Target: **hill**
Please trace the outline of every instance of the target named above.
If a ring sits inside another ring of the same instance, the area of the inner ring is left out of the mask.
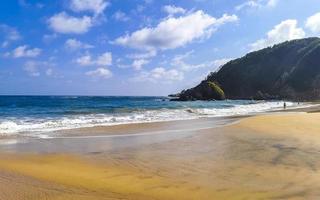
[[[178,94],[177,100],[219,100],[224,98],[210,94],[215,92],[209,84],[214,82],[216,86],[224,92],[225,99],[276,99],[299,100],[299,101],[320,99],[320,38],[315,37],[289,41],[250,53],[241,58],[230,61],[221,67],[217,72],[213,72],[204,80],[200,84],[193,88],[185,90]]]

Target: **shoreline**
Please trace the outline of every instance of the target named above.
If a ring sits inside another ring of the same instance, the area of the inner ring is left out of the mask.
[[[75,154],[79,155],[98,151],[96,146],[100,146],[99,151],[108,151],[111,143],[116,142],[117,146],[112,148],[125,148],[134,145],[145,145],[160,142],[164,142],[172,140],[176,140],[195,135],[203,131],[220,128],[231,125],[237,122],[244,117],[232,117],[230,118],[204,118],[192,120],[183,120],[163,122],[131,124],[127,124],[112,126],[99,126],[95,127],[66,130],[55,132],[52,137],[42,138],[9,138],[0,140],[0,152],[22,153],[36,153],[45,154],[60,153]]]
[[[183,123],[187,123],[192,120],[201,120],[206,118],[211,119],[216,119],[218,120],[223,118],[227,119],[240,118],[257,115],[270,113],[275,112],[289,112],[314,110],[314,107],[319,107],[319,105],[315,105],[311,102],[299,105],[291,106],[284,110],[281,107],[273,108],[272,109],[263,111],[265,108],[261,104],[262,108],[258,108],[259,111],[255,112],[254,113],[254,109],[247,113],[240,110],[245,108],[242,108],[231,115],[227,113],[222,113],[222,115],[217,115],[210,113],[213,111],[200,111],[192,109],[181,109],[177,114],[177,115],[184,110],[192,115],[188,117],[184,116],[181,118],[175,116],[170,119],[160,119],[148,121],[143,120],[139,121],[134,121],[111,123],[102,123],[92,124],[89,121],[85,124],[76,124],[79,122],[70,122],[72,126],[67,125],[62,119],[61,123],[58,119],[51,121],[38,122],[41,124],[34,124],[36,128],[24,128],[25,125],[23,123],[19,125],[13,121],[9,121],[4,123],[4,130],[8,129],[10,126],[14,126],[13,129],[17,132],[4,132],[0,133],[0,139],[16,138],[20,137],[25,138],[49,138],[56,134],[60,134],[64,132],[73,135],[76,131],[83,132],[84,130],[95,129],[99,129],[102,127],[111,127],[110,129],[114,129],[112,127],[130,126],[140,125],[151,124],[155,125],[159,123],[166,123],[177,122],[182,121]],[[46,126],[42,129],[39,129],[38,125],[39,126]],[[26,127],[30,127],[29,121],[26,125]],[[280,102],[275,102],[279,105]],[[102,120],[97,118],[96,120]],[[223,109],[220,111],[223,112]]]
[[[213,126],[211,119],[206,119],[154,124],[122,126],[116,128],[117,136],[103,136],[103,132],[111,127],[104,127],[82,130],[83,137],[77,138],[76,134],[69,138],[30,139],[25,143],[20,143],[5,145],[0,145],[0,173],[0,199],[48,199],[52,200],[69,199],[142,199],[183,199],[236,199],[313,199],[319,197],[320,173],[320,140],[317,135],[320,131],[320,113],[295,112],[288,112],[270,113],[242,118],[231,121],[220,121],[220,126]],[[159,134],[135,135],[142,130],[146,132],[151,130],[164,132]],[[127,129],[130,135],[123,135],[122,131]],[[169,130],[180,129],[177,133]]]
[[[302,112],[311,113],[320,112],[320,105],[317,103],[312,103],[308,102],[308,104],[304,106],[273,110],[257,113],[253,113],[244,115],[222,116],[206,116],[190,119],[185,119],[160,121],[140,122],[128,123],[109,125],[100,125],[89,127],[84,127],[68,129],[64,129],[55,131],[51,131],[51,133],[56,134],[56,137],[64,137],[91,136],[89,135],[95,136],[91,134],[85,134],[91,131],[93,131],[96,136],[107,135],[110,136],[138,134],[142,131],[148,128],[153,127],[151,128],[157,127],[172,126],[172,124],[180,124],[184,125],[190,123],[206,121],[213,122],[219,122],[210,128],[218,128],[218,127],[231,125],[240,121],[245,118],[257,116],[262,115],[266,115],[278,113],[298,113]],[[132,134],[132,129],[135,130]],[[125,131],[127,133],[122,133]],[[138,131],[139,133],[135,133]]]
[[[49,153],[75,153],[79,154],[79,148],[83,148],[84,146],[77,143],[72,149],[77,149],[77,151],[68,151],[68,146],[63,146],[63,151],[55,152],[57,141],[61,140],[60,143],[64,143],[64,140],[70,140],[71,143],[75,141],[89,139],[93,139],[93,143],[100,139],[110,139],[136,137],[146,137],[155,136],[159,138],[162,136],[169,136],[173,135],[173,138],[181,134],[182,138],[185,135],[192,135],[210,129],[217,129],[225,127],[230,127],[249,118],[263,116],[273,116],[290,114],[311,113],[316,113],[320,112],[320,104],[309,104],[308,106],[270,111],[248,115],[237,115],[225,117],[202,117],[194,119],[170,120],[166,121],[146,122],[132,123],[112,125],[87,127],[68,129],[46,132],[45,133],[50,135],[35,136],[19,135],[12,135],[0,136],[0,152],[14,152],[19,154],[27,152],[36,153],[42,152]],[[23,146],[22,150],[14,146]],[[47,148],[46,145],[50,146],[49,150],[44,150]],[[85,152],[80,152],[80,154]]]
[[[316,102],[308,102],[308,104],[304,106],[273,110],[262,112],[243,115],[224,116],[222,117],[206,116],[189,119],[179,119],[159,121],[137,122],[113,124],[111,125],[99,125],[86,127],[70,128],[36,133],[38,135],[43,134],[41,137],[37,136],[30,136],[26,134],[29,132],[24,132],[5,135],[0,135],[0,146],[2,141],[11,140],[47,139],[61,138],[100,137],[124,137],[132,135],[141,136],[168,132],[183,131],[182,127],[190,124],[194,127],[195,121],[198,129],[203,129],[217,128],[225,126],[229,126],[235,123],[237,123],[244,119],[264,115],[273,115],[291,113],[316,113],[320,112],[320,105]],[[207,127],[203,127],[203,123],[214,123]],[[163,127],[172,127],[172,130],[165,128],[163,131]],[[197,128],[192,127],[193,132],[197,130]],[[189,129],[184,129],[187,131],[192,131]],[[176,130],[177,128],[182,130]]]
[[[143,122],[132,123],[111,125],[106,125],[108,126],[101,125],[90,127],[86,127],[71,129],[61,130],[52,132],[58,137],[71,136],[69,137],[84,136],[89,136],[93,134],[87,132],[94,132],[94,134],[100,136],[102,135],[109,136],[141,134],[141,132],[146,132],[151,134],[151,132],[179,131],[183,131],[185,127],[189,128],[198,129],[188,125],[191,124],[199,128],[199,129],[206,128],[215,128],[228,125],[233,123],[241,119],[248,117],[249,115],[241,116],[217,117],[207,117],[191,119],[171,120],[165,121]],[[166,128],[163,130],[164,126]],[[166,129],[169,127],[170,129]],[[209,127],[202,127],[207,126]]]

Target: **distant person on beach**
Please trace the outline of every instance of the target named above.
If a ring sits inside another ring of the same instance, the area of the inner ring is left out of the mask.
[[[286,102],[284,102],[283,107],[285,110],[286,108]]]

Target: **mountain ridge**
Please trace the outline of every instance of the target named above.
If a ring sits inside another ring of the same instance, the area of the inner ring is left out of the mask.
[[[302,101],[320,99],[320,38],[315,37],[307,38],[288,41],[269,47],[257,51],[251,52],[242,57],[230,61],[221,67],[218,71],[210,73],[201,83],[194,87],[183,91],[176,95],[177,99],[182,101],[191,100],[221,100],[221,97],[215,98],[210,94],[217,88],[211,88],[209,82],[214,83],[222,89],[225,94],[225,98],[230,99],[255,99],[259,100],[266,99],[282,99]]]

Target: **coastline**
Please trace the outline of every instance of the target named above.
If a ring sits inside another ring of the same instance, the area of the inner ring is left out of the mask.
[[[0,27],[0,200],[320,200],[320,0],[238,0],[234,1],[212,0],[167,1],[145,0],[136,1],[132,0],[8,0],[1,3]]]
[[[89,99],[80,99],[75,102],[66,103],[64,98],[58,98],[53,101],[65,104],[61,109],[57,107],[50,108],[50,104],[43,107],[36,107],[32,108],[24,107],[21,99],[16,99],[19,103],[19,112],[14,112],[8,107],[3,110],[3,117],[0,121],[0,137],[21,137],[42,138],[51,137],[51,132],[53,135],[57,132],[72,132],[73,129],[82,131],[88,128],[103,126],[117,126],[135,124],[145,124],[150,123],[191,120],[206,118],[231,118],[234,116],[240,116],[253,115],[261,113],[273,111],[278,112],[283,109],[283,102],[275,101],[250,101],[246,100],[222,101],[217,102],[215,101],[205,102],[201,101],[180,103],[173,103],[163,102],[159,103],[157,98],[142,100],[138,98],[129,102],[126,101],[121,103],[120,107],[113,108],[113,106],[105,107],[104,101],[117,105],[113,98],[109,99],[95,100],[98,105],[92,104]],[[295,102],[287,102],[287,109],[291,109],[301,107],[307,107],[312,106],[308,103],[299,104]],[[52,101],[51,97],[46,97],[44,101]],[[124,99],[118,99],[120,102]],[[128,107],[125,102],[130,106]]]
[[[212,125],[210,119],[191,120],[175,122],[136,124],[113,127],[100,127],[78,130],[69,137],[59,134],[60,138],[41,139],[10,145],[1,145],[0,161],[0,199],[158,199],[307,199],[319,197],[320,171],[320,141],[317,136],[320,131],[320,127],[317,123],[320,119],[320,113],[304,113],[295,111],[291,112],[270,113],[226,121],[222,120],[217,124]],[[103,137],[113,132],[122,137]],[[151,134],[139,135],[141,131],[149,132]],[[184,127],[181,131],[171,131]],[[98,137],[81,137],[90,135]],[[126,135],[123,130],[129,130]],[[317,106],[313,111],[319,110]]]

